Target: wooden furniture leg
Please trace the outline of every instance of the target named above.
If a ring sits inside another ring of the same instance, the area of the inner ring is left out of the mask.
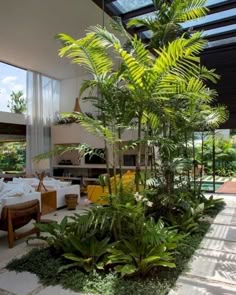
[[[34,227],[27,231],[20,233],[15,231],[18,229],[29,223],[33,218],[36,222],[40,222],[40,208],[38,199],[14,205],[3,206],[0,222],[0,230],[8,231],[8,240],[9,248],[12,248],[14,245],[14,241],[18,239],[22,238],[35,233],[39,236],[39,230]]]

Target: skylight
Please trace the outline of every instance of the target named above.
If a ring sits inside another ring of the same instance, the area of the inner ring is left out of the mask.
[[[231,17],[235,17],[236,13],[236,8],[232,9],[231,9],[212,14],[206,16],[193,21],[189,21],[181,25],[185,28],[193,27],[196,26],[206,24],[217,21],[230,18]]]
[[[128,0],[130,1],[124,0],[118,0],[111,3],[111,5],[112,5],[123,14],[124,13],[130,12],[130,11],[145,7],[149,5],[153,4],[152,0]]]
[[[225,39],[222,43],[227,42],[235,39],[230,39],[236,35],[236,14],[235,1],[231,0],[209,0],[205,3],[210,9],[209,13],[208,15],[197,20],[191,21],[181,24],[184,29],[193,28],[193,29],[205,31],[204,35],[205,34],[210,42],[214,40]],[[155,11],[154,6],[152,0],[106,0],[105,3],[105,9],[110,15],[115,16],[120,16],[124,24],[127,24],[130,19],[137,18],[148,18],[152,19],[155,15]],[[148,29],[141,25],[130,27],[129,30],[132,33],[137,34],[144,39],[148,39],[152,37],[152,33]],[[96,3],[102,7],[102,0],[92,0]],[[212,47],[215,43],[211,43]]]
[[[224,33],[229,32],[236,30],[236,24],[234,24],[232,25],[226,26],[213,29],[209,30],[206,30],[204,33],[205,36],[213,36],[215,35]]]

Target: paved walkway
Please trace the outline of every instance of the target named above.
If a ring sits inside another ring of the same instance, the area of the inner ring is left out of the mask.
[[[189,264],[188,269],[177,281],[176,288],[169,293],[169,295],[236,295],[236,195],[225,196],[226,208],[218,214],[201,244],[200,247],[196,252],[192,260]],[[217,197],[222,197],[222,195],[218,195]]]
[[[225,196],[226,205],[225,209],[215,218],[214,222],[202,242],[200,248],[196,251],[187,271],[178,279],[176,286],[168,295],[236,295],[236,196]],[[0,295],[76,295],[81,294],[62,289],[60,286],[44,287],[39,283],[37,277],[33,274],[26,272],[21,273],[9,272],[4,267],[8,261],[12,259],[14,255],[18,256],[24,252],[29,251],[29,247],[25,247],[25,243],[21,243],[12,249],[8,249],[8,254],[0,264]],[[59,211],[54,218],[60,220],[63,215],[63,211]]]

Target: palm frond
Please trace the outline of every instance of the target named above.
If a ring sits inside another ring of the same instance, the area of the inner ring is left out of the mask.
[[[89,117],[83,114],[79,113],[78,115],[80,119],[80,124],[89,132],[97,136],[104,138],[107,142],[111,144],[115,142],[118,142],[118,138],[117,138],[115,133],[111,131],[107,126],[106,128],[102,122],[102,121],[97,120]]]

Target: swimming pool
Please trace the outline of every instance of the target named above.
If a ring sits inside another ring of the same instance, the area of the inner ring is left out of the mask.
[[[201,190],[204,191],[213,191],[214,187],[213,189],[213,182],[211,182],[203,181],[201,185]],[[215,182],[215,191],[216,191],[222,186],[224,182]],[[198,187],[199,183],[199,182],[197,182],[196,184]]]

